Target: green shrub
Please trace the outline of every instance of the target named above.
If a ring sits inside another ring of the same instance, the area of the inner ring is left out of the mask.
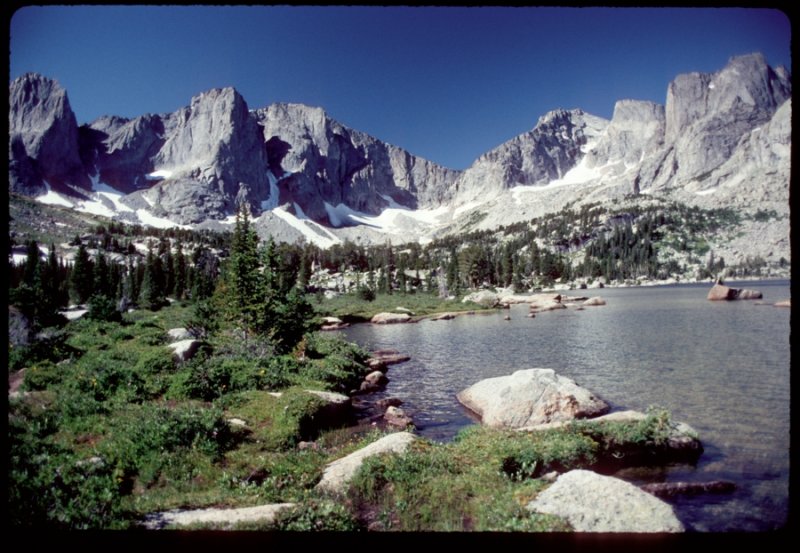
[[[344,505],[328,500],[309,500],[293,508],[280,511],[273,522],[272,529],[283,531],[309,532],[316,531],[357,531],[361,529],[360,525]]]
[[[49,328],[39,333],[33,342],[27,346],[9,348],[8,368],[12,371],[21,369],[41,361],[47,361],[58,362],[64,359],[75,358],[82,354],[79,350],[66,343],[69,335],[66,331],[61,329]]]
[[[60,382],[64,379],[66,370],[63,366],[58,366],[51,362],[46,360],[29,367],[26,369],[23,385],[24,389],[29,390],[42,390],[46,389],[52,385]]]
[[[122,315],[117,309],[113,299],[104,295],[93,295],[88,304],[89,309],[86,315],[89,319],[100,321],[117,322],[122,322]]]
[[[47,411],[34,415],[24,406],[19,406],[9,417],[9,453],[8,488],[9,522],[12,527],[23,527],[61,529],[107,528],[117,526],[123,514],[120,504],[120,488],[112,467],[102,462],[89,462],[74,455],[64,448],[52,442],[49,437],[56,429],[56,419]]]
[[[154,483],[162,473],[191,478],[191,464],[186,457],[198,454],[216,460],[233,445],[230,430],[219,409],[190,406],[169,407],[148,405],[144,406],[131,406],[119,413],[112,423],[111,439],[103,444],[103,456],[116,466],[118,472],[128,478],[138,476],[145,485]]]
[[[175,364],[171,353],[165,349],[158,349],[141,354],[136,362],[135,367],[136,372],[149,375],[155,375],[163,373],[170,373],[175,371]]]

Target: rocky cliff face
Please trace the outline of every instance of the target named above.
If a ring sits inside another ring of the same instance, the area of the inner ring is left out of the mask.
[[[371,239],[391,229],[402,239],[415,239],[438,228],[464,229],[459,220],[479,221],[477,228],[491,228],[589,202],[603,202],[634,194],[656,194],[703,207],[730,206],[787,213],[791,162],[791,77],[784,68],[771,69],[760,53],[734,58],[719,72],[679,75],[668,87],[665,105],[629,99],[617,102],[611,122],[579,110],[555,110],[541,117],[533,129],[480,156],[465,172],[449,170],[334,121],[322,109],[296,104],[275,104],[253,111],[233,88],[211,90],[192,98],[190,105],[174,113],[134,118],[104,117],[78,129],[65,92],[53,80],[31,74],[10,84],[9,190],[32,196],[46,192],[45,180],[56,192],[79,194],[102,182],[124,193],[121,204],[186,225],[225,220],[239,202],[247,201],[255,215],[276,210],[264,220],[289,227],[274,232],[323,232],[327,241],[337,237],[302,218],[332,227],[354,223],[344,214],[354,211],[375,217],[388,207],[403,207],[410,210],[449,207],[446,214],[415,216],[413,211],[392,212],[388,223],[362,232]],[[351,237],[349,229],[339,229],[337,235]]]
[[[191,224],[230,216],[238,202],[247,201],[255,215],[287,203],[292,211],[328,225],[339,221],[330,219],[328,209],[339,204],[360,212],[379,214],[383,208],[397,204],[411,209],[439,204],[449,198],[448,191],[459,174],[344,126],[328,117],[322,109],[295,104],[276,104],[260,110],[250,110],[241,95],[233,88],[215,89],[193,97],[189,106],[170,114],[146,115],[132,119],[108,116],[78,128],[64,91],[53,81],[37,75],[27,75],[12,83],[10,90],[10,190],[33,196],[45,193],[44,179],[60,192],[69,184],[91,192],[92,182],[106,184],[127,195],[122,201],[131,207],[148,209],[154,214],[182,224]]]
[[[78,146],[78,127],[65,90],[54,80],[31,74],[27,74],[14,80],[9,87],[9,101],[11,108],[9,115],[9,187],[12,191],[29,195],[38,195],[46,192],[45,182],[55,190],[67,194],[77,194],[92,187],[83,169]]]
[[[785,68],[772,69],[760,53],[732,58],[726,67],[714,74],[692,73],[679,76],[668,86],[666,106],[644,101],[624,100],[617,102],[611,122],[605,125],[582,115],[585,126],[574,120],[573,112],[555,112],[547,117],[532,131],[515,138],[480,158],[459,180],[459,196],[463,202],[475,199],[481,189],[491,197],[504,189],[512,189],[515,211],[529,218],[533,214],[556,211],[568,203],[604,201],[630,194],[660,193],[685,202],[709,207],[731,206],[773,209],[788,214],[791,131],[791,80]],[[497,198],[488,209],[483,228],[509,220],[508,202]],[[520,185],[550,184],[572,170],[565,182],[571,186],[524,195],[513,190]],[[584,138],[593,130],[593,139],[585,139],[576,131],[582,129]]]
[[[278,186],[281,204],[288,199],[295,201],[305,214],[315,220],[330,223],[327,206],[345,205],[360,212],[375,214],[395,203],[412,209],[437,205],[447,198],[447,192],[459,173],[414,156],[402,149],[382,142],[364,133],[349,129],[329,118],[323,110],[298,104],[275,104],[256,112],[266,145],[270,171]]]
[[[465,171],[456,183],[458,198],[462,203],[491,197],[504,190],[523,185],[544,185],[561,178],[578,163],[587,147],[599,138],[608,124],[607,120],[585,113],[579,109],[569,111],[555,110],[541,117],[534,129],[516,137],[483,155]]]

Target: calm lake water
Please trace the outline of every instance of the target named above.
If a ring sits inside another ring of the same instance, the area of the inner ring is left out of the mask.
[[[422,436],[439,441],[450,441],[460,429],[475,422],[454,397],[459,391],[484,378],[505,375],[522,368],[552,368],[605,399],[614,410],[633,409],[643,411],[653,404],[668,409],[676,420],[686,422],[697,430],[705,450],[696,466],[682,464],[659,468],[621,471],[618,476],[638,484],[646,482],[732,480],[738,487],[732,494],[687,496],[669,500],[688,530],[707,532],[728,531],[765,531],[780,528],[787,522],[789,501],[790,395],[790,309],[772,307],[771,303],[790,298],[789,281],[731,282],[732,287],[757,289],[763,293],[763,306],[759,301],[707,302],[708,284],[570,291],[571,296],[602,296],[608,305],[546,312],[527,319],[528,305],[511,306],[509,322],[502,319],[510,311],[401,325],[356,325],[343,331],[349,339],[371,349],[392,348],[412,356],[412,361],[389,367],[390,385],[379,395],[400,397]]]

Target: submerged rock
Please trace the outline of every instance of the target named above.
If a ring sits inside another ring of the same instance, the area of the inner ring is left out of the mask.
[[[384,419],[389,425],[401,428],[405,428],[413,425],[413,420],[400,407],[390,406],[385,410]]]
[[[609,411],[609,406],[586,389],[579,386],[571,379],[557,375],[553,369],[538,368],[516,371],[512,375],[485,379],[460,392],[457,397],[460,402],[481,417],[483,424],[492,427],[520,428],[545,423],[591,417],[601,415]]]
[[[541,493],[527,505],[527,510],[564,517],[578,532],[683,532],[684,528],[670,505],[633,485],[613,477],[599,475],[591,471],[581,470],[573,470],[559,476],[555,483]]]
[[[735,483],[728,481],[722,481],[717,480],[708,482],[673,482],[653,483],[640,486],[642,490],[659,497],[670,497],[676,495],[693,495],[703,493],[729,493],[735,491],[736,487]]]

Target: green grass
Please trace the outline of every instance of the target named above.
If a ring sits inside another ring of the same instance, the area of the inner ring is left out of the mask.
[[[382,312],[394,312],[398,306],[411,310],[417,316],[422,316],[449,311],[456,312],[486,310],[483,306],[470,302],[464,303],[459,300],[445,300],[429,294],[378,294],[374,301],[369,302],[359,298],[354,294],[344,294],[331,299],[325,299],[320,303],[315,303],[315,309],[320,316],[336,316],[344,320],[359,321],[369,320],[376,314]]]

